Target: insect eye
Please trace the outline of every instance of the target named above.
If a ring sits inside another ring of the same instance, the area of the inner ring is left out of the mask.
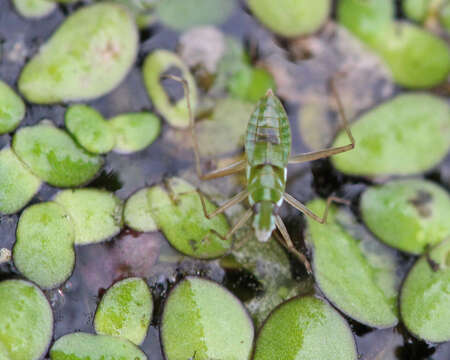
[[[261,204],[259,203],[255,203],[253,206],[253,212],[255,213],[259,213],[261,208]]]

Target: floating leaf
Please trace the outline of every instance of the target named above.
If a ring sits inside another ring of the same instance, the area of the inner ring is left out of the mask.
[[[158,3],[156,7],[156,14],[161,21],[168,26],[180,31],[190,28],[202,25],[222,24],[231,14],[235,5],[235,0],[166,0]]]
[[[404,180],[390,182],[384,185],[370,188],[364,193],[361,199],[361,209],[363,219],[371,231],[387,244],[400,250],[415,254],[419,254],[426,250],[426,246],[435,244],[450,236],[450,198],[445,190],[430,182],[419,180]]]
[[[0,134],[8,133],[14,130],[19,124],[23,119],[25,115],[25,105],[21,98],[4,82],[0,80]]]
[[[194,187],[181,179],[173,178],[167,181],[167,191],[160,186],[153,187],[149,190],[148,195],[151,206],[151,213],[157,225],[162,231],[172,246],[181,252],[189,256],[203,259],[216,258],[226,253],[229,249],[231,245],[231,237],[227,240],[220,239],[215,233],[225,235],[229,229],[228,223],[225,217],[221,214],[216,216],[210,220],[205,217],[203,211],[199,196]],[[212,203],[207,200],[206,207],[208,212],[213,212],[216,208]]]
[[[127,340],[106,335],[96,335],[79,332],[66,335],[58,339],[51,348],[50,355],[51,360],[77,360],[81,359],[98,360],[120,360],[124,359],[143,360],[147,360],[146,356],[138,347]]]
[[[310,296],[293,298],[284,303],[273,311],[266,321],[257,337],[253,360],[271,360],[275,359],[294,360],[300,359],[309,360],[318,359],[349,360],[358,358],[355,341],[347,323],[334,309],[323,300]]]
[[[68,130],[82,147],[92,153],[98,154],[110,152],[115,144],[115,136],[108,124],[100,113],[90,106],[78,104],[69,107],[65,115],[65,123]]]
[[[16,156],[12,150],[8,147],[1,150],[0,153],[0,174],[7,174],[7,176],[0,176],[0,213],[7,214],[11,214],[17,212],[27,204],[39,189],[41,185],[41,181],[27,169],[24,165]]]
[[[400,309],[403,320],[408,330],[416,336],[424,340],[434,342],[450,341],[450,240],[448,239],[434,247],[430,253],[431,260],[436,268],[434,271],[425,254],[415,264],[410,271],[405,281],[401,292],[400,301]]]
[[[20,15],[26,18],[41,18],[46,16],[50,14],[56,7],[55,3],[47,0],[13,0],[13,4],[17,11]]]
[[[419,22],[423,22],[426,18],[429,10],[430,4],[435,0],[402,0],[402,8],[406,16],[411,19]]]
[[[158,230],[157,226],[151,214],[151,205],[149,201],[148,194],[149,188],[143,188],[128,198],[125,204],[124,211],[124,220],[126,225],[132,229],[141,232],[150,232]]]
[[[450,146],[450,108],[448,104],[438,97],[421,93],[400,95],[393,99],[384,103],[362,116],[351,128],[356,141],[356,148],[352,151],[332,157],[332,161],[338,170],[348,174],[370,176],[393,175],[406,175],[422,172],[430,169],[440,162],[447,153]],[[348,143],[348,139],[345,133],[341,132],[336,139],[333,146],[340,146]]]
[[[187,67],[176,54],[166,50],[156,50],[146,57],[143,67],[143,75],[146,88],[151,99],[157,109],[171,126],[185,128],[189,126],[189,115],[186,94],[174,103],[171,102],[167,93],[161,84],[161,76],[171,68],[175,68],[181,71],[181,77],[185,79],[189,86],[191,106],[194,112],[197,101],[197,90],[194,78]],[[166,80],[172,82],[176,84],[174,80]],[[182,86],[180,83],[178,86]]]
[[[114,194],[106,191],[85,188],[85,189],[66,190],[58,193],[53,200],[65,208],[69,214],[75,226],[75,244],[80,245],[100,242],[116,235],[120,232],[123,223],[122,218],[123,207],[121,200],[117,198]]]
[[[162,316],[162,322],[160,330],[164,354],[167,360],[189,359],[195,354],[195,360],[224,359],[248,359],[252,348],[254,333],[252,322],[243,306],[236,297],[224,288],[211,281],[195,277],[187,277],[174,288],[167,299]]]
[[[31,170],[35,174],[45,181],[54,186],[64,187],[79,186],[91,180],[97,173],[103,164],[103,160],[99,157],[88,153],[76,144],[66,132],[48,124],[40,124],[35,126],[22,128],[18,130],[14,136],[12,146],[14,151],[17,155]]]
[[[113,285],[106,293],[103,297],[97,309],[94,321],[94,326],[97,333],[105,335],[117,336],[129,340],[138,345],[142,343],[146,336],[153,310],[153,303],[150,291],[145,281],[140,278],[127,278]]]
[[[327,224],[321,224],[308,217],[308,242],[313,246],[313,271],[317,283],[327,298],[344,313],[356,320],[371,327],[385,328],[395,326],[398,322],[396,311],[398,278],[396,274],[397,264],[392,252],[378,244],[372,239],[361,240],[350,235],[337,221],[337,208],[332,206],[328,215]],[[307,205],[316,215],[324,212],[326,201],[317,199]]]
[[[276,1],[268,0],[248,0],[247,3],[251,10],[259,20],[271,30],[280,35],[288,37],[293,37],[312,33],[319,29],[325,22],[329,15],[331,5],[330,0],[317,0],[313,2],[306,0],[280,0]]]
[[[13,250],[13,258],[14,264],[23,275],[37,284],[42,288],[48,289],[57,287],[69,278],[73,270],[75,262],[75,255],[73,247],[74,239],[74,227],[69,216],[61,206],[53,202],[45,202],[28,207],[21,215],[17,226],[16,237],[16,241]]]
[[[254,104],[231,98],[225,98],[217,102],[211,119],[206,119],[196,123],[196,132],[200,148],[201,155],[207,157],[221,155],[238,150],[243,147],[248,122],[254,108]],[[211,141],[212,137],[216,140]]]
[[[145,148],[153,142],[157,137],[159,135],[161,126],[159,118],[150,113],[142,112],[140,113],[133,113],[123,114],[115,117],[110,120],[109,123],[115,134],[117,142],[114,151],[120,153],[124,153],[126,154],[139,151]]]
[[[403,86],[413,88],[427,88],[440,83],[445,80],[450,71],[450,51],[446,43],[437,37],[418,27],[407,23],[394,21],[394,3],[390,0],[343,0],[338,2],[338,16],[339,22],[360,38],[373,50],[380,55],[389,67],[396,82]]]
[[[31,102],[45,104],[84,99],[91,99],[104,95],[116,87],[123,79],[128,72],[136,57],[138,40],[137,30],[133,19],[128,10],[118,5],[110,3],[102,3],[83,7],[70,15],[35,56],[24,68],[20,76],[18,85],[21,92]]]
[[[414,25],[406,23],[398,22],[379,31],[379,36],[374,43],[372,47],[383,59],[389,67],[396,83],[409,88],[427,88],[439,84],[445,80],[450,72],[450,49],[446,43],[438,37]]]
[[[45,296],[39,288],[33,284],[22,280],[5,280],[0,283],[0,307],[1,311],[0,318],[0,358],[6,360],[40,359],[46,352],[51,340],[53,331],[53,317],[52,310]]]
[[[263,97],[268,89],[275,89],[275,83],[273,77],[265,69],[249,66],[243,66],[242,69],[235,73],[228,83],[228,88],[231,94],[243,100],[255,103],[262,97]]]

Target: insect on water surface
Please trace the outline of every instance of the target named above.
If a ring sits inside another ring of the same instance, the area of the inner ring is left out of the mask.
[[[189,89],[186,80],[176,76],[168,75],[166,77],[182,83],[185,89],[190,121],[190,129],[193,141],[197,175],[202,180],[209,180],[234,174],[246,170],[247,188],[233,197],[211,213],[207,212],[204,198],[200,190],[199,193],[204,213],[207,218],[211,218],[223,212],[230,207],[247,199],[250,207],[222,239],[228,239],[253,216],[252,226],[259,241],[264,242],[268,241],[273,232],[278,240],[304,264],[308,272],[311,272],[310,264],[304,255],[296,249],[281,218],[278,214],[278,210],[284,201],[308,216],[321,223],[326,222],[329,207],[332,201],[343,203],[349,203],[345,200],[332,196],[327,199],[326,208],[322,217],[315,214],[292,196],[285,192],[288,164],[301,163],[324,158],[350,150],[355,147],[355,142],[346,119],[341,101],[334,85],[334,80],[330,82],[332,92],[336,99],[341,119],[350,142],[348,145],[312,152],[290,156],[291,146],[291,137],[289,121],[286,112],[277,96],[269,89],[266,94],[258,102],[249,120],[245,142],[245,159],[236,162],[224,168],[203,175],[200,164],[199,147],[196,136],[192,111],[189,99]],[[273,230],[278,229],[280,234]]]

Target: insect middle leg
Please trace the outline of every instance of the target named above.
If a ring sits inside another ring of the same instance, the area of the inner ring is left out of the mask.
[[[334,83],[334,78],[332,78],[330,82],[331,91],[336,100],[340,117],[342,120],[344,128],[350,141],[350,144],[333,148],[312,152],[302,154],[298,154],[293,156],[289,159],[289,163],[293,164],[296,163],[300,163],[319,159],[327,157],[354,149],[355,145],[355,141],[350,129],[348,123],[340,97]]]
[[[201,180],[209,180],[217,178],[223,177],[237,173],[245,169],[246,165],[246,160],[241,160],[236,162],[224,168],[215,170],[209,173],[203,174],[201,167],[199,147],[198,141],[195,130],[195,125],[194,118],[190,101],[190,92],[188,83],[185,79],[177,76],[171,75],[165,75],[164,78],[168,78],[178,82],[182,84],[184,89],[187,102],[188,111],[189,117],[189,128],[193,142],[194,153],[196,165],[196,169],[197,175]]]

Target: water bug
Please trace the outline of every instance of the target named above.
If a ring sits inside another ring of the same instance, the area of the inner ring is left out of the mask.
[[[189,88],[186,79],[171,75],[164,76],[182,83],[186,94],[190,123],[189,128],[192,135],[197,175],[202,180],[210,180],[245,171],[247,182],[247,188],[240,192],[211,213],[207,212],[205,201],[202,193],[198,191],[205,216],[209,219],[223,212],[230,207],[248,199],[250,207],[226,235],[216,234],[223,239],[228,239],[253,216],[252,225],[257,239],[262,242],[268,241],[273,232],[279,241],[304,264],[308,272],[312,271],[306,256],[296,249],[284,224],[277,212],[284,201],[321,224],[326,222],[329,207],[333,201],[348,204],[346,200],[333,196],[328,197],[326,208],[321,218],[315,214],[294,197],[285,192],[288,164],[296,164],[320,159],[351,150],[355,147],[355,142],[347,121],[340,98],[334,84],[334,78],[330,82],[333,95],[336,99],[340,116],[349,139],[349,144],[343,146],[291,156],[291,137],[289,121],[285,109],[278,98],[271,89],[259,100],[249,119],[245,141],[245,159],[235,162],[228,166],[205,174],[201,171],[199,147],[195,131],[193,115],[189,98]],[[273,230],[279,229],[279,234]]]

